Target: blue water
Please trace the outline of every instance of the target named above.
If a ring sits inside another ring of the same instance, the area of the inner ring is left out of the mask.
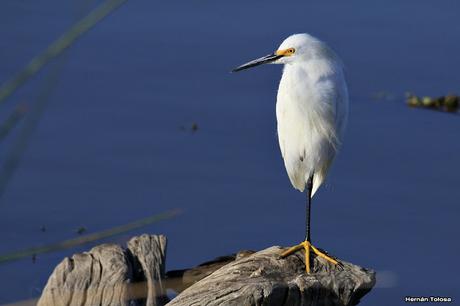
[[[314,243],[340,258],[378,271],[382,277],[374,290],[364,298],[362,305],[404,305],[404,296],[432,295],[458,297],[457,255],[460,250],[457,236],[459,229],[459,116],[408,108],[404,103],[404,91],[433,96],[459,91],[460,43],[459,2],[445,0],[280,2],[166,1],[130,1],[78,41],[63,58],[59,81],[51,93],[49,105],[0,203],[0,253],[73,238],[77,228],[84,226],[91,232],[107,229],[173,208],[181,208],[185,212],[177,218],[152,225],[105,241],[123,242],[130,236],[145,232],[166,234],[169,238],[167,270],[188,267],[217,256],[243,249],[262,249],[272,245],[291,245],[300,241],[304,232],[304,196],[292,188],[285,172],[277,144],[275,113],[275,96],[282,67],[273,65],[237,74],[228,73],[234,66],[274,50],[285,37],[295,32],[308,32],[328,42],[345,61],[351,101],[350,120],[343,148],[325,184],[314,198],[312,232]],[[6,81],[69,27],[87,4],[76,1],[29,1],[3,0],[0,6],[0,82]],[[0,304],[37,297],[54,267],[63,257],[90,248],[84,247],[38,256],[36,263],[28,259],[1,265]],[[47,83],[53,67],[47,67],[11,97],[0,111],[2,121],[17,102],[33,103]],[[3,162],[17,134],[13,133],[1,146],[0,158]],[[390,92],[394,98],[376,100],[371,97],[378,91]],[[194,121],[199,126],[195,134],[189,130]]]

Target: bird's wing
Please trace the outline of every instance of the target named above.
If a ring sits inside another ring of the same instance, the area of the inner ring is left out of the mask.
[[[280,148],[290,180],[295,188],[303,191],[307,180],[310,175],[315,174],[313,190],[317,190],[323,181],[330,165],[340,144],[342,127],[345,122],[344,115],[346,111],[343,107],[343,100],[346,96],[346,92],[336,86],[341,84],[332,79],[326,79],[308,90],[302,89],[296,90],[297,84],[303,84],[298,82],[294,85],[289,86],[289,90],[285,90],[282,83],[278,94],[277,109],[278,133]]]

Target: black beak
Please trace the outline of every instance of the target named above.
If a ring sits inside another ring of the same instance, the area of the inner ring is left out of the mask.
[[[270,54],[263,57],[253,60],[238,67],[232,70],[232,72],[236,72],[253,67],[272,62],[284,56],[283,55],[271,54]]]

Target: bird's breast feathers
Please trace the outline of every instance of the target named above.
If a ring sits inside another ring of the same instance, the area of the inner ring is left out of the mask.
[[[276,110],[278,129],[279,144],[288,174],[294,187],[300,190],[304,189],[306,181],[311,174],[315,173],[314,184],[314,191],[318,188],[325,176],[328,168],[331,163],[340,144],[341,139],[347,114],[347,99],[346,86],[341,69],[336,69],[320,64],[306,68],[299,65],[286,65],[279,86]]]

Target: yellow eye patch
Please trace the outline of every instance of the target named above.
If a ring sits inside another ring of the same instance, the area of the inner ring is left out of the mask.
[[[293,55],[295,53],[295,49],[293,48],[290,48],[282,50],[277,50],[275,53],[276,55],[287,56]]]

